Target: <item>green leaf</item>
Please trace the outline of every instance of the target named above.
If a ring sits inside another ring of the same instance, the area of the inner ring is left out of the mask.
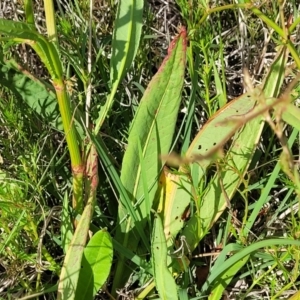
[[[141,178],[141,167],[139,158],[138,143],[140,143],[142,148],[145,168],[147,171],[148,187],[153,187],[149,192],[150,208],[157,188],[157,181],[162,165],[158,156],[162,153],[168,153],[171,145],[176,123],[177,115],[180,103],[185,65],[186,43],[186,31],[184,29],[172,43],[170,47],[169,52],[158,72],[151,81],[142,99],[131,128],[128,140],[128,146],[125,153],[122,165],[121,175],[121,179],[126,189],[132,196],[132,201],[135,202],[143,197],[144,190]],[[146,204],[143,201],[139,206],[141,220],[150,215],[150,211],[146,211]],[[123,211],[121,211],[120,219],[124,216]]]
[[[100,114],[95,127],[95,133],[97,134],[101,127],[107,115],[113,104],[115,95],[118,87],[124,77],[125,74],[133,62],[139,46],[141,34],[143,9],[144,1],[142,0],[123,0],[118,2],[117,16],[115,21],[112,45],[112,56],[110,62],[110,79],[112,88],[111,93],[108,97],[107,101],[101,109]]]
[[[235,133],[232,144],[226,155],[222,165],[220,174],[216,174],[209,184],[205,194],[197,203],[198,212],[191,217],[186,226],[183,233],[191,249],[195,249],[199,242],[207,231],[219,217],[227,207],[227,200],[231,199],[242,181],[252,158],[256,144],[260,137],[264,125],[260,111],[267,106],[266,98],[272,98],[268,105],[272,106],[273,97],[277,97],[284,77],[284,69],[287,57],[284,47],[279,53],[271,67],[262,90],[258,87],[228,104],[216,113],[213,117],[201,131],[193,142],[186,156],[190,158],[199,153],[203,154],[214,151],[223,146],[226,141]],[[202,160],[192,167],[199,167],[199,181],[202,177],[207,167],[212,161],[212,157],[209,159]],[[239,132],[239,128],[245,123],[243,119],[247,118],[247,111],[253,116]],[[241,116],[237,121],[229,122],[235,116]],[[222,178],[222,187],[219,179]]]
[[[282,114],[282,119],[287,123],[295,128],[299,131],[300,131],[300,109],[294,105],[290,103],[285,106],[285,109]]]
[[[15,62],[11,61],[6,62],[2,61],[0,63],[0,71],[1,85],[7,88],[12,91],[18,101],[22,101],[30,107],[37,113],[45,120],[59,130],[63,129],[62,125],[62,121],[59,113],[58,104],[56,98],[55,93],[51,91],[48,87],[39,80],[33,76],[26,72],[21,72],[17,71],[18,66]]]
[[[93,144],[86,160],[86,177],[85,182],[87,202],[79,221],[65,257],[59,281],[57,299],[67,300],[75,299],[76,291],[78,287],[78,283],[83,253],[87,240],[91,220],[93,215],[94,205],[96,197],[96,193],[98,182],[98,157],[95,146]]]
[[[269,239],[257,242],[250,245],[243,249],[239,249],[239,251],[216,267],[213,272],[210,272],[210,274],[206,281],[201,290],[201,297],[207,295],[211,286],[214,286],[214,281],[218,281],[219,277],[224,272],[229,269],[237,262],[245,258],[250,254],[255,252],[261,248],[265,248],[273,246],[287,246],[291,245],[300,246],[300,241],[296,240],[288,239]],[[230,244],[224,248],[224,254],[228,253],[228,249],[233,246]]]
[[[120,195],[120,202],[125,208],[127,210],[130,217],[135,222],[136,226],[137,233],[141,236],[144,241],[148,241],[142,227],[141,226],[139,221],[139,217],[134,207],[132,202],[131,202],[127,192],[123,185],[111,159],[109,155],[108,150],[101,137],[96,137],[91,133],[90,137],[93,142],[94,143],[100,158],[105,168],[108,172],[117,190]],[[126,221],[124,219],[120,221]]]
[[[167,263],[167,249],[166,240],[162,224],[160,217],[156,214],[155,216],[152,236],[151,249],[151,254],[154,273],[154,277],[157,290],[161,299],[168,300],[174,300],[178,299],[177,287],[174,279],[168,268]]]
[[[79,276],[81,268],[81,265],[84,248],[87,238],[88,231],[92,215],[93,209],[93,205],[89,202],[85,207],[85,208],[78,224],[67,252],[65,257],[64,262],[60,276],[57,299],[60,300],[67,300],[75,299],[75,295],[78,283]]]
[[[61,233],[62,247],[64,251],[64,253],[67,253],[68,248],[73,236],[73,225],[71,221],[71,214],[69,208],[69,199],[67,191],[64,196],[63,203],[62,213],[61,218]]]
[[[210,295],[208,299],[211,300],[218,300],[222,298],[222,295],[224,291],[238,271],[240,271],[242,267],[246,264],[250,256],[250,254],[249,254],[239,260],[235,261],[231,266],[219,275],[210,287],[211,291]],[[214,270],[210,271],[214,273]]]
[[[142,20],[144,1],[140,0],[124,0],[118,2],[117,16],[115,21],[114,28],[112,46],[112,55],[110,63],[110,76],[111,82],[113,85],[116,81],[119,84],[123,78],[127,69],[131,66],[137,52],[140,40],[142,25]]]
[[[281,170],[281,165],[280,160],[279,160],[273,169],[272,173],[264,187],[260,196],[255,203],[255,205],[252,211],[250,216],[249,216],[245,225],[243,229],[240,234],[241,237],[244,236],[246,237],[249,233],[250,232],[253,225],[257,219],[257,217],[261,209],[265,203],[265,201],[271,193],[271,191],[273,188]],[[297,139],[299,134],[298,130],[294,128],[288,140],[287,144],[289,148],[291,148]]]
[[[104,229],[94,234],[85,249],[82,261],[78,284],[75,299],[94,299],[94,297],[105,282],[109,274],[112,263],[113,253],[113,248],[111,238],[108,232]]]
[[[215,64],[213,59],[211,59],[211,65],[213,65],[214,76],[216,88],[217,93],[217,97],[219,105],[219,108],[223,107],[227,102],[226,93],[226,91],[223,91],[223,85],[221,79],[219,75],[218,68],[217,70],[216,64]]]
[[[147,172],[147,176],[149,192],[149,207],[152,206],[154,196],[158,186],[158,179],[160,171],[162,167],[162,163],[158,156],[162,153],[168,153],[171,145],[176,123],[177,115],[181,98],[181,91],[183,84],[186,55],[186,31],[183,27],[180,33],[173,41],[168,51],[168,55],[164,60],[158,72],[152,79],[144,94],[130,130],[128,141],[128,146],[125,153],[122,165],[121,176],[122,183],[130,196],[133,203],[138,203],[137,210],[139,213],[140,227],[144,227],[149,216],[150,212],[144,200],[144,187],[141,176],[141,168],[139,156],[138,142],[141,146],[143,155],[144,167]],[[131,250],[135,251],[140,239],[132,230],[134,224],[130,218],[117,228],[116,239],[123,242],[124,247],[130,247]],[[115,280],[124,280],[124,259],[119,259]],[[122,220],[128,213],[124,206],[120,204],[119,211],[119,220]],[[113,289],[119,287],[119,282]]]
[[[190,202],[191,196],[188,191],[190,188],[190,182],[187,176],[183,175],[173,174],[165,167],[163,172],[160,177],[159,184],[160,190],[159,195],[160,193],[158,212],[161,217],[163,221],[164,230],[167,241],[172,237],[175,237],[182,228],[184,224],[182,219],[182,215]]]
[[[37,32],[34,25],[29,24],[21,22],[12,21],[10,20],[0,19],[0,32],[1,34],[11,38],[16,42],[21,43],[25,43],[31,46],[36,52],[49,71],[52,79],[61,79],[62,75],[62,67],[57,48],[54,44],[50,42],[42,35]]]

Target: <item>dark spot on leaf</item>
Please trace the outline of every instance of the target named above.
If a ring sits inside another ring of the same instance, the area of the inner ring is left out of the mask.
[[[168,235],[171,235],[171,232],[169,230]]]
[[[158,251],[159,248],[160,247],[156,247]]]
[[[178,218],[178,216],[176,216],[175,219],[176,221]]]
[[[198,147],[198,149],[199,151],[202,147],[200,144]]]
[[[216,144],[216,142],[214,142],[213,145],[214,147]]]
[[[236,110],[236,114],[237,113],[240,111]]]

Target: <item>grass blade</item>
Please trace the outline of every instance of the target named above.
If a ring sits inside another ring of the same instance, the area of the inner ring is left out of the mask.
[[[274,186],[276,180],[278,179],[279,173],[281,170],[281,164],[279,160],[274,168],[272,173],[268,180],[267,184],[263,187],[262,193],[257,201],[255,206],[249,218],[248,219],[244,229],[241,234],[245,236],[247,236],[251,229],[259,213],[259,212],[265,203],[271,190]],[[294,129],[288,141],[288,147],[291,148],[295,141],[298,135],[298,130]]]
[[[110,63],[110,78],[112,89],[105,105],[101,108],[100,115],[96,123],[95,132],[97,134],[101,127],[109,111],[112,106],[117,89],[126,72],[133,62],[138,49],[141,35],[142,23],[142,18],[144,1],[140,0],[123,0],[118,2],[117,15],[114,28],[112,46],[112,55]]]
[[[217,280],[220,275],[227,270],[234,264],[240,260],[244,258],[250,254],[257,251],[258,249],[265,248],[272,246],[278,246],[282,245],[283,246],[294,245],[299,247],[300,245],[300,241],[296,240],[288,239],[266,239],[268,240],[261,241],[254,243],[239,251],[224,262],[215,269],[210,275],[203,286],[201,291],[203,296],[208,293],[209,289],[213,284],[214,281]]]

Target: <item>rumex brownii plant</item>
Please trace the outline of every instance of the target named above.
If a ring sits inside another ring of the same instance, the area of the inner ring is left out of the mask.
[[[36,28],[32,1],[24,1],[25,22],[18,22],[4,19],[0,19],[0,31],[3,42],[26,44],[32,48],[47,70],[49,76],[47,85],[23,69],[18,69],[18,73],[30,80],[30,94],[39,89],[45,94],[44,98],[31,105],[45,120],[55,113],[56,102],[60,111],[51,122],[60,128],[53,120],[60,119],[71,163],[72,197],[67,193],[63,194],[61,245],[65,255],[63,264],[54,270],[59,274],[56,299],[93,299],[100,289],[113,297],[129,294],[126,283],[135,276],[141,287],[135,295],[139,299],[154,297],[157,292],[160,299],[187,299],[195,296],[219,299],[236,274],[241,271],[253,255],[259,257],[259,249],[264,248],[269,256],[264,260],[267,267],[275,260],[269,247],[289,246],[292,252],[298,253],[299,241],[291,238],[275,238],[258,241],[249,245],[245,242],[229,243],[226,238],[222,239],[223,249],[211,269],[204,283],[198,290],[191,291],[187,288],[191,283],[186,276],[193,264],[192,253],[228,208],[232,218],[231,202],[235,195],[247,187],[246,179],[249,168],[254,161],[258,142],[267,123],[280,143],[282,153],[278,160],[278,165],[293,184],[292,191],[299,195],[299,177],[292,153],[292,148],[299,128],[299,109],[293,105],[293,92],[300,78],[294,73],[294,79],[283,89],[287,61],[292,59],[298,71],[300,67],[299,55],[291,37],[300,22],[300,17],[295,18],[294,22],[286,23],[283,3],[278,3],[279,17],[278,24],[267,16],[260,7],[249,1],[210,8],[203,2],[195,10],[186,27],[180,26],[158,70],[144,91],[129,127],[126,138],[126,148],[119,170],[100,131],[110,119],[110,115],[119,95],[118,91],[125,88],[122,84],[140,50],[144,5],[144,1],[118,1],[111,43],[111,53],[105,102],[99,105],[96,118],[92,111],[92,45],[93,33],[92,14],[87,25],[87,70],[77,65],[60,43],[53,2],[44,0],[47,36],[39,33]],[[276,56],[262,84],[252,87],[250,82],[244,94],[226,104],[227,99],[222,92],[224,87],[216,65],[208,56],[201,38],[201,30],[209,16],[224,11],[250,12],[274,31],[279,45]],[[219,92],[217,105],[213,106],[206,88],[207,111],[210,118],[191,142],[193,112],[196,92],[191,93],[187,109],[182,150],[180,155],[171,152],[181,100],[187,66],[194,90],[198,89],[197,72],[194,68],[201,65],[199,57],[202,50],[207,67],[207,74],[202,74],[203,82],[207,84],[213,69],[216,88]],[[95,225],[93,218],[95,211],[107,210],[95,202],[102,186],[103,172],[118,200],[117,213],[111,215],[112,221],[106,223],[110,228]],[[83,111],[71,101],[71,93],[66,82],[67,63],[64,54],[71,60],[77,79],[81,80],[85,100]],[[249,218],[241,226],[239,234],[241,241],[246,241],[264,200],[259,199]],[[29,97],[7,80],[1,83],[28,101]],[[289,124],[293,129],[288,141],[283,134],[284,124]],[[191,13],[182,1],[177,1],[183,16]],[[51,102],[45,115],[46,100]],[[294,258],[290,255],[276,263]],[[43,255],[51,258],[44,247]],[[117,259],[113,265],[113,249]],[[110,287],[104,286],[109,279]]]

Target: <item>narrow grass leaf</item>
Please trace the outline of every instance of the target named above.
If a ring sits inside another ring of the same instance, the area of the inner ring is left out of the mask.
[[[30,24],[34,25],[35,23],[34,17],[33,2],[32,0],[25,0],[24,3],[25,13],[26,21],[29,25]]]
[[[140,0],[124,0],[118,2],[117,14],[114,26],[113,38],[112,43],[112,55],[110,63],[110,72],[111,80],[111,84],[120,83],[129,67],[130,67],[133,61],[138,49],[141,35],[142,25],[142,20],[144,1]]]
[[[257,242],[247,246],[247,247],[239,251],[233,255],[220,265],[212,272],[210,274],[206,281],[201,290],[201,295],[205,297],[208,293],[210,288],[215,280],[217,280],[220,275],[231,267],[235,263],[262,248],[266,248],[274,246],[278,247],[279,246],[287,246],[294,245],[300,247],[300,241],[296,240],[288,239],[265,239],[267,240]]]
[[[155,215],[152,237],[151,246],[151,254],[154,273],[154,277],[157,290],[161,299],[168,300],[174,300],[178,299],[177,287],[174,279],[168,268],[167,263],[167,249],[166,240],[161,220],[159,216]]]
[[[21,213],[19,217],[15,223],[7,238],[6,238],[4,242],[1,246],[3,246],[0,249],[0,253],[2,256],[2,253],[6,247],[10,242],[14,235],[14,234],[20,230],[20,228],[19,226],[24,216],[26,216],[26,210],[24,209]]]
[[[110,62],[110,70],[111,92],[104,106],[101,108],[99,117],[96,122],[95,133],[97,134],[113,104],[114,99],[117,89],[125,74],[133,62],[139,46],[141,36],[142,24],[142,20],[144,1],[142,0],[123,0],[118,2],[117,14],[114,27],[112,46],[112,56]]]
[[[249,233],[261,209],[266,202],[266,200],[270,194],[270,192],[274,186],[276,180],[278,179],[279,173],[281,169],[280,161],[278,161],[271,174],[266,185],[263,187],[262,192],[258,200],[256,201],[255,206],[245,225],[245,226],[241,234],[245,236],[246,237]],[[294,129],[293,130],[288,141],[288,147],[291,148],[298,136],[298,130]]]
[[[146,261],[126,248],[125,248],[118,242],[114,239],[113,238],[113,242],[114,250],[119,252],[120,253],[121,253],[132,262],[137,266],[143,269],[148,273],[151,275],[153,275],[153,269],[151,264],[147,261]]]
[[[210,295],[208,299],[211,300],[217,300],[221,299],[224,291],[238,271],[240,271],[242,267],[246,264],[250,256],[250,254],[249,254],[234,263],[227,269],[216,278],[216,279],[210,287],[211,290]]]
[[[113,248],[111,238],[108,232],[104,229],[94,234],[84,250],[84,254],[83,256],[77,289],[75,299],[90,299],[92,300],[99,290],[103,285],[107,279],[109,274],[112,263],[113,252]]]
[[[136,211],[125,188],[124,187],[116,170],[109,156],[108,151],[102,139],[100,138],[96,138],[91,133],[90,137],[93,142],[94,143],[100,158],[111,177],[120,195],[120,201],[122,206],[127,210],[128,214],[132,219],[136,225],[135,228],[137,232],[146,245],[148,240],[140,224],[139,216]],[[125,222],[127,216],[124,216],[124,219],[119,221]]]
[[[226,93],[223,92],[223,85],[220,78],[219,73],[217,69],[216,65],[212,59],[211,61],[211,65],[213,65],[214,76],[216,88],[218,101],[219,103],[219,108],[222,108],[227,102]]]

